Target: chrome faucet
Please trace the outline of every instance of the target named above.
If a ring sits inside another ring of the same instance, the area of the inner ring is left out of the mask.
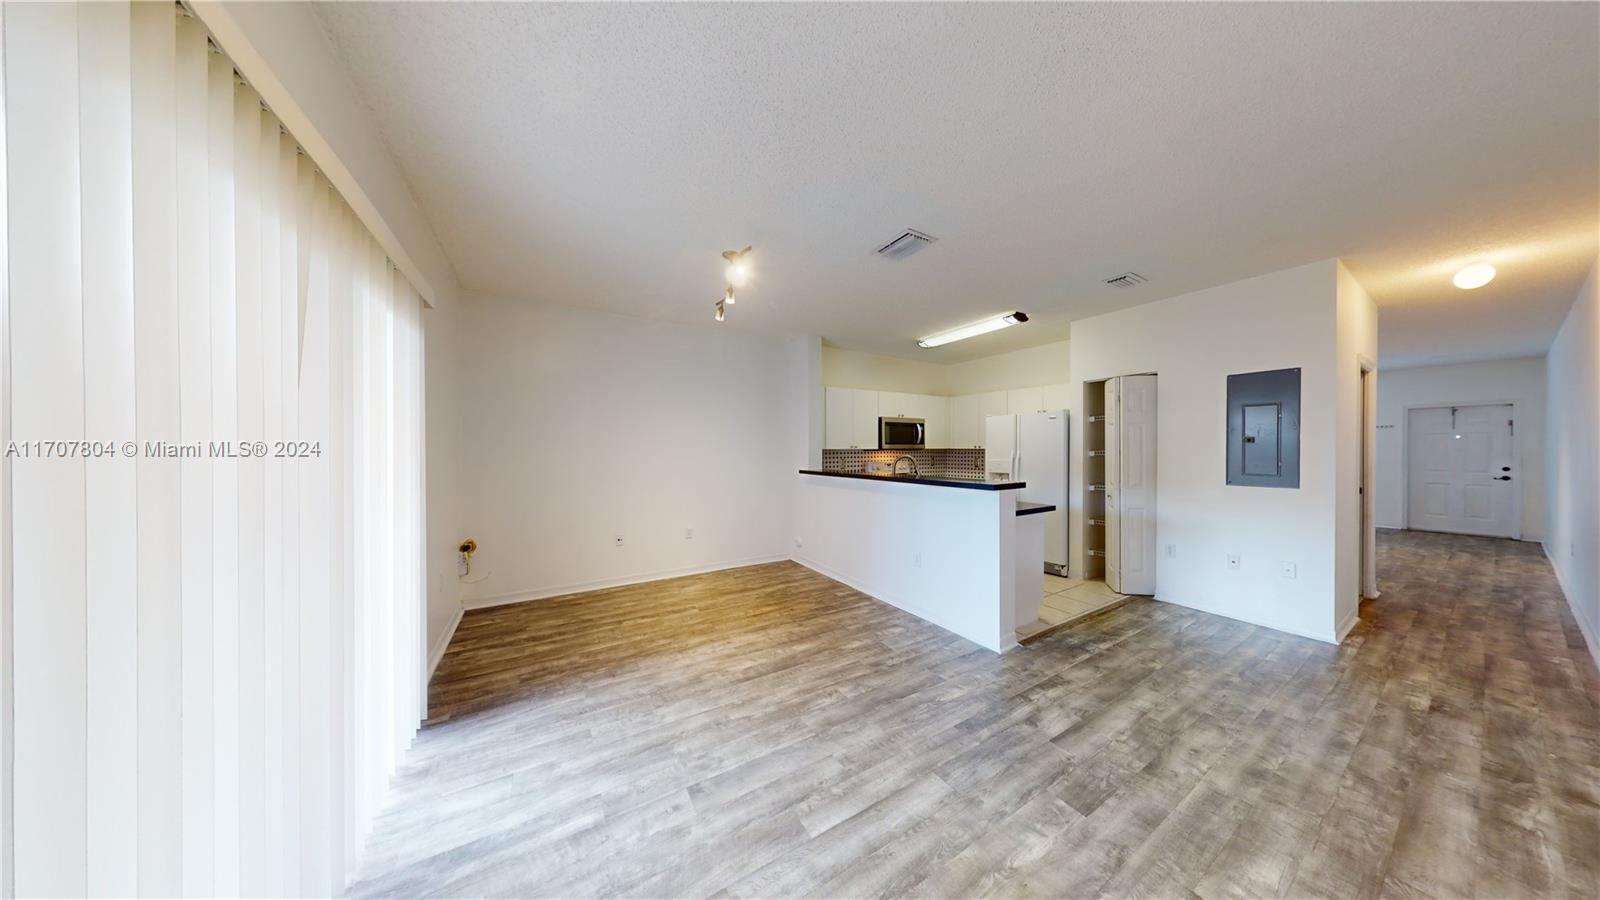
[[[915,459],[909,456],[901,456],[896,459],[892,465],[891,475],[900,475],[899,464],[902,460],[910,463],[911,467],[909,474],[913,477],[918,477],[919,473],[917,463]]]

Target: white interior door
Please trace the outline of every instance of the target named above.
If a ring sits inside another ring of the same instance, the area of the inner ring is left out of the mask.
[[[1119,405],[1117,414],[1118,460],[1117,529],[1120,533],[1116,569],[1119,581],[1111,587],[1124,594],[1153,594],[1155,590],[1156,542],[1156,375],[1137,375],[1118,378]]]
[[[1511,404],[1412,409],[1408,417],[1407,525],[1413,529],[1502,537],[1516,537],[1517,478]]]

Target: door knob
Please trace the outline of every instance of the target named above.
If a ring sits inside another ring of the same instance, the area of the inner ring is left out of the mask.
[[[1496,476],[1494,480],[1508,481],[1512,480],[1511,476],[1505,475],[1500,476]]]

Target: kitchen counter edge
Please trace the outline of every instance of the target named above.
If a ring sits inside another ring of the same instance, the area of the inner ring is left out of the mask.
[[[806,469],[798,470],[799,474],[898,483],[918,484],[923,485],[987,491],[1014,490],[1024,488],[1027,484],[1022,481],[986,481],[900,476],[893,476]]]

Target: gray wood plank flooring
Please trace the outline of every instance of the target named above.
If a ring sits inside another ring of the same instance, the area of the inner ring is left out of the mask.
[[[913,897],[1600,897],[1600,676],[1537,545],[1402,531],[1380,536],[1381,599],[1363,604],[1362,620],[1340,648],[1155,601],[1134,601],[1000,657],[792,563],[772,564],[467,613],[431,687],[432,719],[408,754],[370,842],[356,896]]]

